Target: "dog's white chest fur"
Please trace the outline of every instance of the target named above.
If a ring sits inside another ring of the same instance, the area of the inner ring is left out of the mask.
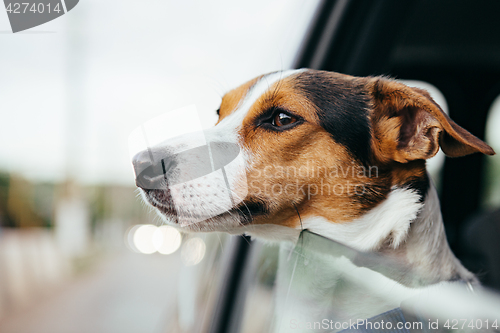
[[[303,227],[313,232],[334,240],[360,251],[376,251],[386,242],[390,242],[389,246],[396,249],[406,238],[411,224],[416,218],[423,206],[419,201],[419,195],[413,191],[408,189],[394,188],[385,201],[361,217],[353,221],[346,223],[333,223],[324,218],[318,217],[312,217],[303,220]]]

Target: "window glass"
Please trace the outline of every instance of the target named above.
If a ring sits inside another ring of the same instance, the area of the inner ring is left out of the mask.
[[[295,246],[289,243],[281,243],[275,294],[275,310],[271,332],[448,332],[458,320],[466,325],[460,326],[460,332],[477,332],[498,327],[498,313],[500,313],[500,297],[478,289],[471,293],[471,285],[458,282],[424,285],[425,277],[405,266],[404,261],[397,261],[379,254],[359,252],[328,239],[304,230]]]
[[[275,308],[275,302],[274,302],[276,275],[278,270],[279,252],[279,244],[268,245],[258,241],[254,243],[250,264],[252,268],[249,271],[251,274],[246,285],[247,290],[241,328],[241,333],[266,332],[270,332],[273,324]]]
[[[224,268],[223,263],[228,250],[229,235],[220,233],[185,234],[186,238],[181,249],[181,259],[182,265],[179,271],[179,275],[176,304],[178,310],[169,315],[168,325],[170,329],[173,326],[177,327],[177,332],[206,332],[209,330],[212,318],[214,314],[223,280]]]

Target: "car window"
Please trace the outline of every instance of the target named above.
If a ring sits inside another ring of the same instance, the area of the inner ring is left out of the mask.
[[[187,236],[181,250],[181,255],[182,265],[179,271],[179,280],[177,292],[177,309],[176,314],[170,314],[169,327],[177,326],[177,332],[207,332],[210,328],[211,322],[216,309],[218,298],[223,281],[222,274],[225,268],[223,265],[228,246],[230,235],[219,233],[214,233],[208,234],[204,233],[202,234],[191,234]]]
[[[500,310],[500,298],[477,287],[458,282],[436,284],[425,287],[421,286],[422,277],[416,272],[411,270],[403,263],[378,254],[359,252],[331,240],[304,230],[296,244],[282,243],[280,247],[278,267],[274,294],[274,311],[270,332],[307,332],[313,330],[317,332],[365,332],[371,329],[389,332],[446,332],[453,327],[458,328],[462,332],[477,332],[489,325],[489,329],[497,328]]]
[[[251,269],[245,285],[248,291],[244,303],[244,310],[242,316],[241,333],[263,332],[267,332],[271,331],[274,319],[275,305],[275,287],[278,269],[279,257],[279,244],[271,245],[256,241],[252,252],[250,260]]]

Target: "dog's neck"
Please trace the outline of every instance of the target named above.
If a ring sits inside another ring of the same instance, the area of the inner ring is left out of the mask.
[[[322,217],[306,217],[302,219],[302,228],[339,242],[359,251],[380,253],[401,263],[412,270],[413,274],[409,274],[405,271],[394,272],[389,277],[405,285],[415,287],[446,281],[455,281],[459,280],[476,284],[477,280],[472,273],[465,269],[449,248],[444,229],[437,192],[435,187],[431,184],[423,202],[418,194],[412,189],[394,187],[386,199],[381,203],[356,220],[344,223],[330,221]],[[276,225],[269,224],[265,225],[250,225],[245,228],[245,234],[270,242],[286,240],[296,242],[300,233],[300,229],[293,229]]]
[[[378,252],[393,258],[411,268],[415,274],[395,273],[391,277],[408,286],[418,286],[445,281],[461,280],[472,283],[476,282],[474,275],[465,269],[449,248],[446,238],[436,189],[431,185],[424,202],[420,202],[420,196],[414,191],[409,189],[393,188],[386,200],[356,220],[348,223],[335,223],[319,217],[311,217],[303,220],[303,227],[311,231],[332,239],[360,251]]]
[[[410,267],[414,268],[416,272],[427,280],[426,283],[436,283],[442,281],[461,281],[476,284],[477,280],[474,275],[465,268],[452,252],[447,241],[437,192],[433,185],[431,184],[422,209],[415,220],[411,223],[406,240],[398,249],[395,255],[400,255]]]

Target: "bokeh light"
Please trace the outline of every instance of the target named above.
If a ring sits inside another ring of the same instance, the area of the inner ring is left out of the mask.
[[[135,232],[133,236],[133,243],[136,249],[140,252],[146,254],[150,254],[156,252],[156,249],[154,245],[153,238],[155,232],[157,227],[153,225],[143,225],[138,228]]]
[[[182,237],[179,231],[172,227],[163,225],[159,227],[149,224],[145,225],[138,225],[134,226],[128,230],[126,239],[129,247],[133,251],[145,254],[151,254],[157,252],[164,255],[171,254],[178,250],[182,241]]]
[[[200,237],[196,237],[190,239],[186,241],[182,249],[181,254],[181,258],[184,265],[188,266],[192,266],[197,264],[201,262],[205,255],[206,250],[206,246],[204,241]]]
[[[157,247],[157,251],[162,254],[166,255],[171,254],[178,250],[181,244],[181,240],[182,238],[180,232],[174,228],[169,226],[161,226],[154,232],[159,234],[163,242]]]

